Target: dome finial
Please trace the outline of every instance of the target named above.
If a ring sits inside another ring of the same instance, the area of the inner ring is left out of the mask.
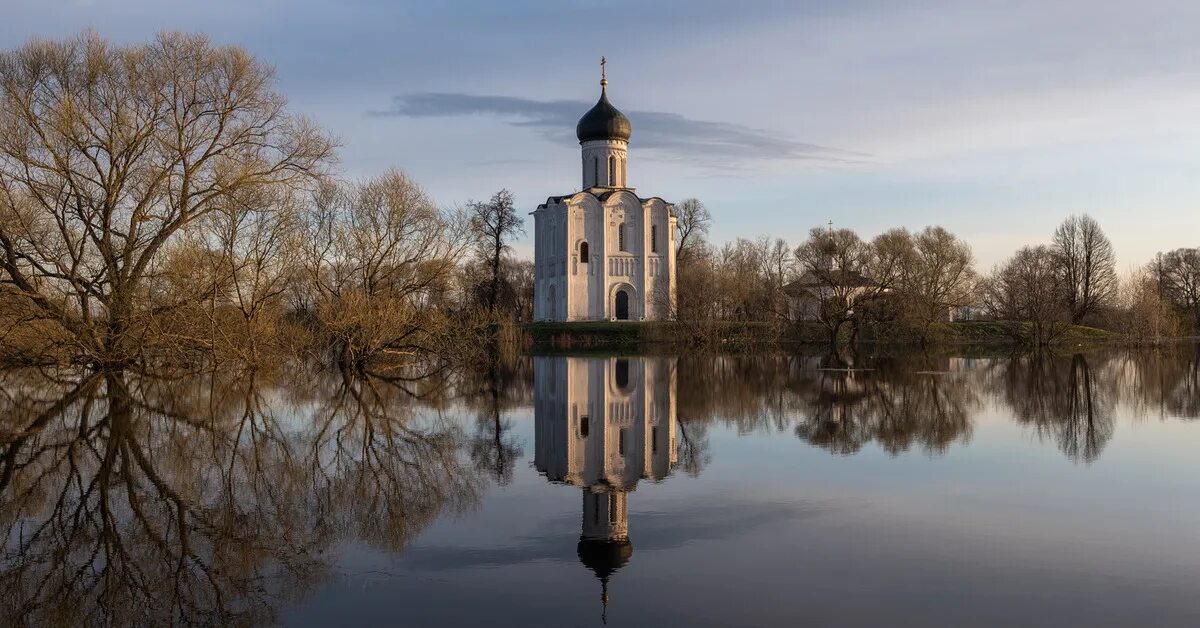
[[[631,133],[631,127],[628,119],[608,101],[606,87],[607,83],[606,70],[607,58],[601,57],[601,93],[597,102],[579,121],[576,128],[577,137],[581,143],[593,140],[611,140],[628,141]]]

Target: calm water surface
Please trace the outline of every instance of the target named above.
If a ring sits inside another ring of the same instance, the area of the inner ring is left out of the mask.
[[[0,563],[0,622],[15,625],[333,625],[702,626],[849,625],[1200,626],[1200,351],[1155,354],[1107,353],[1017,358],[797,355],[737,357],[536,357],[433,377],[362,377],[301,366],[199,377],[172,374],[9,371],[0,375],[0,517],[6,532]]]

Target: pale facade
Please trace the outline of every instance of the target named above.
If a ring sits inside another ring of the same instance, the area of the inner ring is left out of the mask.
[[[673,205],[658,197],[640,198],[628,184],[628,142],[632,130],[627,118],[608,102],[604,79],[600,101],[582,117],[576,129],[581,148],[582,192],[549,198],[532,213],[534,217],[535,261],[535,320],[548,321],[623,320],[669,319],[675,307],[675,218]]]
[[[852,308],[862,295],[875,292],[875,285],[871,280],[856,272],[850,271],[845,272],[833,269],[831,262],[830,267],[818,272],[807,271],[798,279],[784,286],[783,290],[787,298],[789,319],[795,321],[813,321],[821,319],[823,309],[827,303],[845,299],[845,307]],[[844,305],[837,302],[837,307]]]

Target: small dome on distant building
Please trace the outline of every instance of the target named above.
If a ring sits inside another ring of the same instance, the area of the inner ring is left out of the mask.
[[[603,77],[601,81],[602,91],[599,101],[579,120],[577,127],[577,137],[580,143],[595,140],[615,140],[628,141],[631,135],[631,124],[627,117],[610,103],[607,98],[606,91],[607,80]]]

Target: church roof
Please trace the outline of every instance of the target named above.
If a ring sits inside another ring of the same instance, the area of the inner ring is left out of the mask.
[[[856,271],[845,271],[838,269],[831,270],[806,271],[800,278],[784,286],[783,290],[788,293],[799,294],[811,288],[816,288],[828,286],[855,287],[865,287],[873,285],[873,281]]]
[[[640,204],[645,204],[654,200],[658,200],[668,207],[672,216],[675,216],[674,205],[658,196],[642,198],[633,193],[632,188],[593,188],[590,190],[585,190],[571,194],[552,196],[547,198],[546,202],[538,206],[538,209],[542,209],[550,205],[555,205],[582,194],[587,194],[592,196],[602,203],[606,202],[610,198],[614,195],[624,193],[629,194],[638,200]],[[594,190],[604,190],[602,191],[592,191]]]
[[[603,80],[601,95],[597,103],[581,117],[577,125],[577,137],[580,143],[593,140],[607,140],[611,139],[628,141],[631,135],[631,124],[627,117],[608,101]]]

